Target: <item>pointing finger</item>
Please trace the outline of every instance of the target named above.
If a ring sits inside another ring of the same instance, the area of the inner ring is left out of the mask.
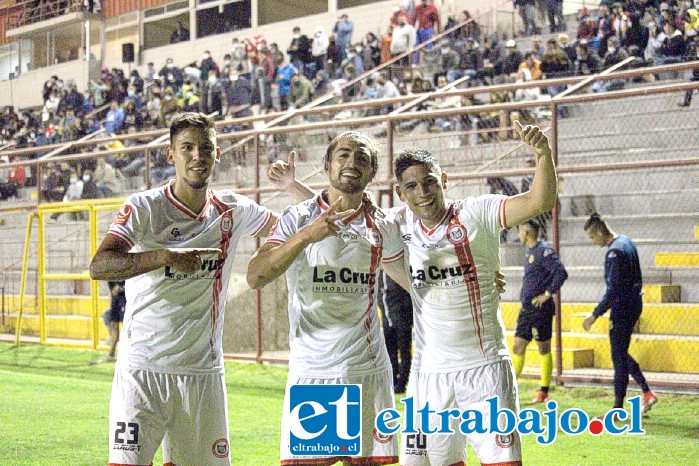
[[[340,196],[331,204],[330,205],[328,211],[330,216],[331,215],[336,212],[336,209],[342,201],[343,197],[341,196]]]
[[[350,216],[356,212],[355,208],[350,210],[348,210],[336,213],[328,217],[328,220],[335,221],[344,219]]]

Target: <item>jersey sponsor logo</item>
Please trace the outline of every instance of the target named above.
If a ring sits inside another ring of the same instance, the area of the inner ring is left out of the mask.
[[[407,434],[405,436],[405,447],[403,451],[405,455],[418,456],[427,456],[427,436],[418,429],[417,433]]]
[[[229,443],[227,439],[221,438],[214,442],[212,446],[212,451],[213,455],[217,458],[227,458],[229,455]]]
[[[115,218],[113,223],[116,225],[124,226],[128,221],[132,212],[132,207],[127,204],[123,205]]]
[[[312,284],[313,283],[313,292],[326,293],[369,293],[369,286],[374,285],[376,281],[376,274],[368,272],[356,272],[346,267],[338,269],[340,270],[317,266],[313,268]],[[334,286],[339,284],[347,286]]]
[[[362,421],[361,385],[327,384],[329,385],[294,385],[290,387],[290,406],[285,428],[289,428],[290,454],[297,456],[357,456],[361,454]]]
[[[448,239],[452,244],[456,245],[460,245],[467,241],[467,233],[465,227],[462,225],[457,223],[449,226],[446,233]]]
[[[460,285],[468,281],[474,281],[478,279],[472,264],[464,264],[450,267],[439,267],[435,265],[428,266],[426,269],[419,269],[415,270],[410,266],[410,273],[413,279],[413,288],[420,288],[440,286],[448,287]]]
[[[410,233],[402,235],[402,239],[405,244],[409,244],[411,242],[412,236],[413,235],[409,234]]]
[[[176,227],[172,229],[170,233],[172,242],[173,241],[183,241],[183,233]]]
[[[174,280],[197,279],[215,279],[220,275],[225,259],[204,259],[199,269],[191,274],[184,273],[173,269],[169,266],[165,266],[165,275],[166,279]]]

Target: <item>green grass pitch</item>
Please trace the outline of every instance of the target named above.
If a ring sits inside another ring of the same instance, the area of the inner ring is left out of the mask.
[[[0,342],[0,466],[107,465],[108,410],[113,364],[94,365],[104,353],[35,345],[15,346]],[[660,401],[642,421],[646,435],[613,437],[609,435],[594,437],[586,433],[576,436],[559,435],[551,446],[539,446],[531,435],[524,436],[523,453],[525,465],[547,466],[584,465],[675,465],[696,464],[699,447],[699,396],[660,394]],[[287,370],[283,368],[263,365],[226,362],[233,465],[278,465],[279,426]],[[559,404],[559,412],[571,407],[581,408],[592,415],[601,414],[611,405],[613,395],[610,389],[557,387],[550,394]],[[523,409],[538,390],[534,382],[522,382],[519,386]],[[479,464],[473,452],[468,450],[467,465]],[[162,464],[159,454],[154,464]]]

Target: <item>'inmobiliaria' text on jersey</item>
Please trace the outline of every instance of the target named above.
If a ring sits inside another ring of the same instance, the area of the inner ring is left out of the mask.
[[[391,368],[381,332],[376,308],[377,296],[377,274],[381,261],[399,260],[403,254],[402,244],[396,240],[397,234],[386,235],[384,221],[381,214],[370,214],[370,208],[362,206],[352,215],[340,223],[341,228],[338,234],[307,246],[299,255],[286,272],[288,291],[290,330],[290,374],[306,377],[334,377],[375,373]],[[282,244],[328,209],[328,205],[319,194],[313,199],[287,208],[271,231],[267,242],[274,244]]]
[[[239,240],[246,235],[256,236],[271,218],[271,212],[247,198],[227,190],[207,192],[207,202],[200,213],[192,212],[173,195],[171,183],[162,187],[131,195],[126,201],[107,232],[121,239],[131,246],[130,252],[137,253],[171,247],[190,248],[220,248],[221,254],[202,255],[203,265],[192,274],[184,274],[167,266],[126,280],[127,303],[119,352],[119,364],[125,364],[127,368],[179,374],[223,373],[222,340],[223,320],[229,279],[231,275],[234,254]]]
[[[407,251],[406,265],[411,278],[411,296],[413,300],[415,349],[412,365],[414,371],[440,373],[463,370],[509,358],[504,326],[499,309],[499,295],[494,283],[496,272],[500,269],[499,246],[499,233],[506,225],[504,216],[505,196],[488,195],[452,202],[441,222],[430,230],[406,207],[391,211],[388,220],[398,226]]]

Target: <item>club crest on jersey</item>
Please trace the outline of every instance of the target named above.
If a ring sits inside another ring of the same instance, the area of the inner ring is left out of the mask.
[[[125,225],[128,221],[132,212],[132,207],[129,205],[123,205],[115,218],[113,224],[122,226]]]
[[[215,442],[212,446],[212,452],[215,457],[220,458],[227,458],[229,455],[229,444],[227,439],[221,438]]]
[[[373,246],[377,247],[381,247],[382,245],[382,237],[379,232],[375,229],[368,229],[367,231],[369,240],[372,245]]]
[[[496,443],[499,447],[504,448],[511,448],[514,442],[514,435],[511,433],[506,435],[500,434],[496,434]]]
[[[446,234],[448,239],[452,244],[457,245],[463,244],[467,239],[467,234],[466,229],[463,225],[459,224],[453,224],[448,227]]]
[[[221,228],[222,232],[227,233],[231,231],[233,224],[233,222],[229,212],[226,212],[223,217],[221,221]]]
[[[383,433],[380,431],[375,427],[374,426],[373,435],[375,440],[380,443],[384,444],[389,442],[393,439],[393,435],[391,434],[387,434]]]

